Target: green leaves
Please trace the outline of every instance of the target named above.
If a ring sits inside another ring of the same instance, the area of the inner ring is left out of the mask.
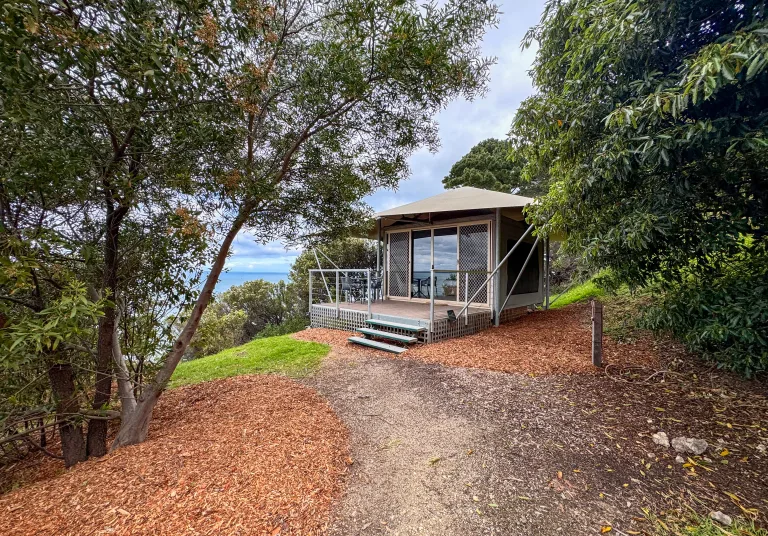
[[[444,187],[453,188],[463,186],[472,186],[480,188],[518,194],[526,196],[536,196],[544,191],[544,181],[528,182],[522,178],[521,171],[523,164],[519,158],[515,158],[514,149],[512,142],[493,139],[488,139],[479,143],[453,165],[449,173],[443,180]]]
[[[765,12],[755,4],[725,4],[708,0],[666,2],[664,10],[650,0],[576,0],[549,3],[541,24],[530,32],[528,38],[541,44],[532,71],[538,95],[521,103],[511,134],[521,141],[518,151],[526,163],[523,173],[525,177],[548,176],[553,179],[548,194],[532,207],[529,216],[542,224],[544,230],[566,232],[570,251],[581,253],[594,270],[609,268],[618,281],[642,286],[661,278],[675,283],[687,279],[693,267],[714,279],[727,263],[723,260],[743,253],[740,244],[746,235],[761,245],[768,236],[768,143],[768,23]],[[718,341],[721,349],[730,344],[720,328],[711,325],[706,332],[709,341]],[[707,312],[699,308],[690,321]],[[747,331],[755,335],[754,324],[747,324]]]

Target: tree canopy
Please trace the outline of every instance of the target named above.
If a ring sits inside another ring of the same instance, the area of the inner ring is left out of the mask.
[[[540,24],[529,32],[524,44],[539,43],[532,73],[536,94],[522,103],[512,128],[526,162],[523,174],[528,177],[547,175],[553,181],[548,193],[530,214],[541,223],[543,231],[565,231],[569,237],[569,247],[582,250],[594,268],[609,268],[617,281],[640,285],[660,280],[671,286],[693,278],[719,278],[735,257],[764,257],[768,204],[767,140],[768,114],[768,25],[764,1],[728,2],[709,0],[672,0],[661,3],[648,0],[575,0],[548,2]],[[746,331],[740,335],[727,326],[737,322],[719,315],[715,323],[700,326],[697,333],[721,349],[747,337],[757,345],[742,348],[754,362],[746,367],[764,368],[768,362],[764,332],[768,316],[753,304],[738,314]],[[754,281],[740,282],[749,287]]]
[[[501,140],[490,138],[477,144],[465,155],[452,166],[450,172],[443,180],[443,185],[447,188],[454,188],[464,186],[471,186],[484,189],[535,197],[541,194],[546,190],[542,180],[530,180],[523,178],[522,173],[523,164],[520,158],[515,158],[514,147],[510,141]]]
[[[124,414],[114,447],[144,440],[154,407],[189,344],[208,305],[235,236],[246,227],[261,241],[278,239],[306,243],[338,235],[368,215],[362,198],[377,188],[393,186],[408,173],[407,159],[416,148],[438,144],[434,114],[454,97],[482,95],[492,60],[481,56],[479,42],[487,28],[496,23],[497,6],[480,0],[421,5],[411,1],[289,0],[274,4],[257,0],[181,2],[176,0],[55,2],[21,1],[0,5],[0,141],[0,215],[4,269],[0,285],[0,339],[4,352],[1,373],[16,377],[50,378],[39,394],[53,393],[69,464],[104,452],[112,382],[116,369],[122,397],[136,393],[135,409]],[[173,310],[185,312],[181,332],[173,332],[158,316]],[[140,354],[142,364],[125,386],[124,364]],[[88,424],[87,446],[82,440],[83,418],[98,413]],[[70,318],[62,304],[77,304],[82,313]],[[203,267],[210,268],[200,288],[195,285]],[[143,368],[148,354],[156,367]]]

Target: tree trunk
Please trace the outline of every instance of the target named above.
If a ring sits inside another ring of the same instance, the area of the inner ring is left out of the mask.
[[[130,380],[130,375],[121,350],[117,330],[117,323],[116,325],[112,340],[113,350],[112,354],[116,371],[116,376],[118,387],[118,392],[121,403],[121,422],[128,420],[131,416],[137,404],[134,394],[132,382]]]
[[[146,438],[154,407],[168,383],[174,371],[184,354],[199,324],[202,315],[210,302],[212,295],[234,239],[244,224],[253,206],[249,204],[244,206],[233,222],[231,227],[222,243],[200,294],[182,331],[174,343],[173,347],[166,357],[163,366],[157,374],[154,381],[143,390],[132,416],[128,421],[123,421],[117,436],[112,446],[112,450],[125,446],[143,442]]]
[[[112,384],[113,340],[116,327],[116,313],[114,304],[117,288],[118,250],[118,240],[121,222],[128,210],[125,206],[115,208],[112,200],[108,196],[107,207],[102,294],[108,296],[111,303],[104,308],[104,316],[100,319],[98,329],[98,340],[96,362],[96,375],[93,410],[101,410],[110,402]],[[88,425],[87,448],[88,455],[97,456],[104,456],[107,452],[107,438],[108,420],[92,419]]]
[[[67,364],[55,364],[50,366],[48,372],[49,377],[56,402],[57,421],[59,429],[65,466],[70,467],[86,459],[86,448],[81,423],[72,415],[79,412],[79,406],[75,392],[74,374],[71,365]]]

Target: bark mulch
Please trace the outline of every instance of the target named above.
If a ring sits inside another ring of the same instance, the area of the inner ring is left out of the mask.
[[[535,374],[602,374],[604,370],[593,367],[591,359],[591,342],[590,305],[578,304],[554,310],[534,312],[496,328],[491,328],[478,333],[433,344],[418,345],[397,356],[377,350],[365,349],[347,342],[350,332],[328,329],[312,328],[294,334],[297,339],[320,342],[337,347],[355,348],[359,353],[417,360],[457,367],[476,368],[511,373]],[[603,366],[657,368],[659,364],[659,345],[664,343],[653,339],[650,334],[628,343],[618,343],[608,336],[604,336],[603,351]]]
[[[326,530],[332,500],[341,494],[348,463],[348,431],[325,401],[313,390],[278,376],[242,376],[179,388],[165,393],[156,409],[149,439],[142,444],[121,449],[100,459],[83,463],[51,479],[41,480],[0,496],[0,534],[30,535],[43,534],[69,535],[106,534],[128,535],[149,534],[322,534]]]
[[[473,335],[415,347],[402,355],[406,357],[447,365],[526,374],[564,374],[571,373],[588,374],[603,373],[594,367],[591,360],[591,317],[590,306],[580,304],[554,310],[533,312],[504,324],[497,328],[488,329]],[[638,366],[655,368],[659,362],[656,344],[651,336],[642,337],[632,343],[621,344],[604,335],[603,350],[603,364],[621,367]]]

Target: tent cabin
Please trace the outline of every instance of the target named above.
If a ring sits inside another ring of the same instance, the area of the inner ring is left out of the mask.
[[[351,337],[352,342],[394,351],[403,351],[402,347],[391,343],[432,342],[473,333],[524,314],[528,307],[535,304],[548,304],[547,254],[548,240],[532,235],[533,227],[524,222],[523,208],[535,200],[527,197],[469,187],[463,187],[377,213],[371,237],[377,242],[377,266],[375,270],[341,269],[322,253],[316,253],[318,268],[310,271],[310,310],[311,326],[359,331],[366,337]]]

